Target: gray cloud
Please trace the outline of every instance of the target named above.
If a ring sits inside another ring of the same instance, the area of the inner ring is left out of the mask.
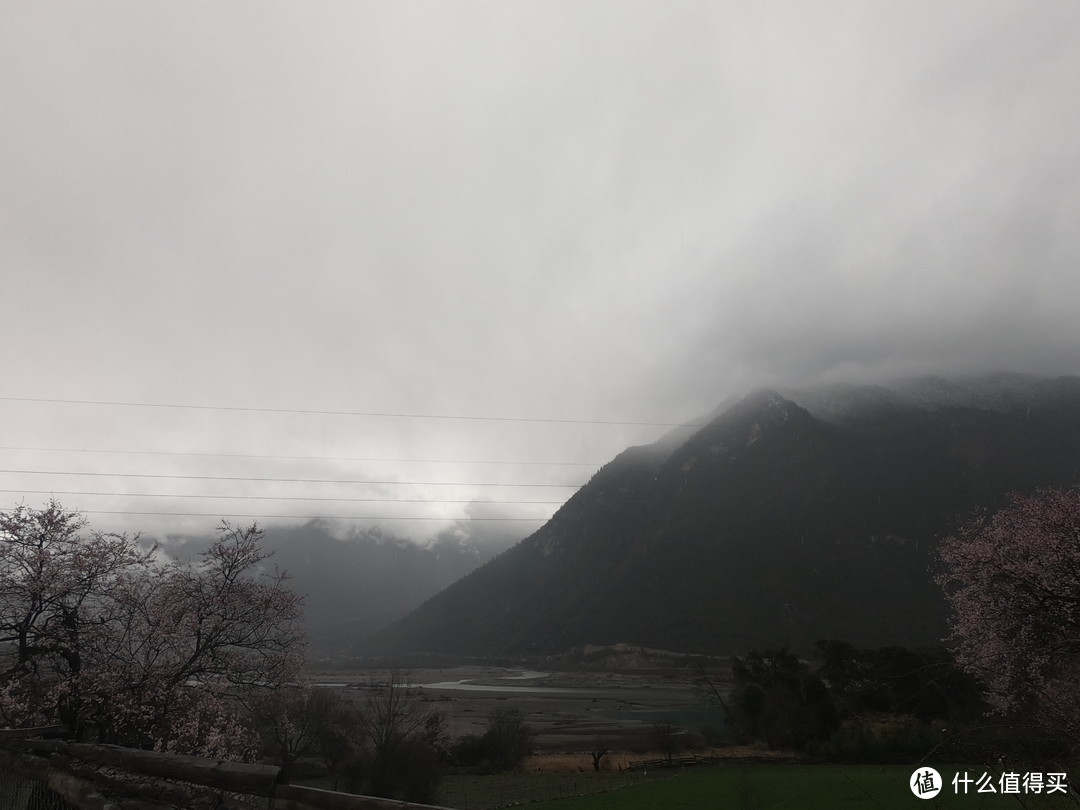
[[[127,2],[12,6],[0,34],[0,258],[8,304],[0,329],[0,363],[10,396],[198,403],[337,410],[680,422],[705,412],[731,392],[753,384],[998,369],[1075,374],[1080,208],[1080,10],[1070,4],[922,3],[837,3],[456,3],[419,5],[239,3],[163,7]],[[627,444],[650,440],[663,429],[127,409],[4,402],[0,445],[443,460],[440,464],[66,455],[3,451],[5,467],[257,476],[563,483],[586,478],[588,468],[451,464],[490,460],[603,462]],[[155,492],[445,498],[451,487],[165,482]],[[68,499],[95,509],[219,512],[220,502],[86,497]],[[96,489],[80,479],[0,474],[0,488]],[[183,534],[207,523],[201,519],[101,516],[101,520]],[[465,504],[424,507],[449,522],[467,516]],[[318,505],[273,502],[273,513],[311,514]],[[511,488],[475,488],[457,494],[509,499]],[[150,490],[148,480],[116,480],[110,492]],[[443,528],[428,522],[401,530],[423,539]],[[234,511],[271,511],[268,502],[235,502]],[[513,489],[525,499],[551,491]]]

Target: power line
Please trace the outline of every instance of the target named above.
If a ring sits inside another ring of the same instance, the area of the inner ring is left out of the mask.
[[[639,421],[514,417],[475,415],[409,413],[397,412],[355,411],[253,407],[172,403],[157,403],[99,400],[68,399],[0,396],[0,401],[58,404],[193,410],[338,416],[396,418],[527,423],[574,424],[654,427],[702,427],[703,425],[693,424]]]
[[[514,522],[546,522],[551,518],[506,517],[471,517],[455,518],[424,516],[420,517],[400,516],[361,516],[339,515],[268,515],[174,512],[139,511],[85,510],[77,510],[84,514],[154,516],[265,519],[309,520],[360,520],[383,521],[431,521],[454,522],[495,521]]]
[[[520,483],[409,481],[333,479],[249,477],[237,476],[150,474],[143,473],[131,474],[104,472],[51,471],[8,469],[0,469],[0,473],[21,474],[140,478],[161,479],[245,481],[268,482],[356,484],[379,485],[446,486],[509,487],[578,488],[584,484]]]
[[[438,499],[380,498],[315,497],[295,496],[243,495],[155,493],[128,493],[52,490],[0,489],[0,493],[44,495],[70,495],[124,497],[184,498],[193,499],[260,500],[343,502],[386,503],[476,504],[495,505],[525,505],[529,504],[550,505],[561,505],[565,501],[513,500]]]
[[[304,455],[283,455],[199,452],[189,451],[149,451],[101,449],[0,446],[0,451],[19,451],[132,455],[151,455],[263,459],[367,462],[472,464],[499,465],[558,466],[571,466],[598,467],[601,463],[581,462],[473,460],[455,459],[415,459],[372,457],[347,457]]]

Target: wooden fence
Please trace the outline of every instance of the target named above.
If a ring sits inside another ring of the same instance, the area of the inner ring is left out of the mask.
[[[279,767],[205,759],[196,757],[103,745],[74,743],[42,738],[42,734],[59,730],[52,728],[0,730],[0,780],[6,773],[37,782],[75,809],[82,810],[237,810],[449,810],[434,806],[284,784],[279,781]]]
[[[703,761],[709,761],[705,758],[701,758],[690,756],[688,757],[674,757],[670,759],[664,758],[645,760],[631,760],[625,769],[630,771],[693,766],[698,764]]]

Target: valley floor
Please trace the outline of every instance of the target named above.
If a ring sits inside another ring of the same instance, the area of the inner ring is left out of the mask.
[[[685,768],[628,769],[636,761],[661,758],[649,735],[656,723],[670,722],[694,733],[708,726],[724,736],[723,714],[694,683],[689,669],[548,672],[494,667],[415,669],[407,675],[422,701],[448,716],[452,736],[482,734],[490,711],[504,707],[520,710],[536,733],[535,752],[517,772],[491,775],[448,774],[443,780],[435,803],[464,810],[490,810],[524,803],[535,810],[597,810],[751,808],[908,808],[920,804],[909,787],[915,766],[841,765],[804,762],[766,750],[734,747],[700,748],[694,754],[718,760]],[[947,784],[933,800],[933,806],[963,808],[1059,808],[1080,806],[1077,794],[1001,796],[970,792],[967,796],[955,794],[949,781],[959,766],[937,766]],[[353,700],[362,701],[365,687],[388,680],[387,670],[312,672],[313,679],[325,688],[339,688]],[[601,772],[594,772],[589,752],[600,739],[610,748]],[[972,766],[973,778],[982,770]]]
[[[406,674],[411,684],[420,688],[421,699],[449,717],[451,735],[483,734],[488,714],[496,708],[510,707],[521,711],[536,734],[535,746],[542,753],[587,751],[597,738],[606,739],[613,750],[642,751],[650,747],[648,738],[651,727],[658,722],[671,722],[695,732],[707,726],[722,732],[723,715],[692,682],[692,673],[687,670],[543,672],[493,667],[456,667],[430,670],[413,670]],[[313,672],[312,677],[320,686],[341,688],[352,699],[360,699],[366,685],[385,681],[391,673],[384,670]]]

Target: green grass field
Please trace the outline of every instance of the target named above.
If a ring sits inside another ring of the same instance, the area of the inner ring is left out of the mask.
[[[515,805],[540,806],[532,803],[555,798],[627,789],[632,786],[673,779],[679,775],[677,771],[660,770],[645,774],[638,772],[629,773],[606,772],[557,772],[540,775],[527,773],[506,773],[487,776],[446,776],[442,781],[434,803],[463,810],[488,810]]]
[[[621,788],[618,775],[608,775],[607,792],[527,804],[529,810],[651,810],[669,808],[692,810],[788,808],[792,810],[837,808],[850,809],[938,807],[951,808],[1075,808],[1079,806],[1075,797],[1061,794],[1008,796],[976,794],[955,795],[950,780],[957,769],[950,766],[939,768],[947,786],[934,798],[920,802],[907,787],[913,768],[888,766],[762,764],[702,766],[657,779],[651,777]],[[514,802],[513,791],[528,791],[527,781],[559,780],[563,775],[545,776],[507,775],[516,785],[504,787],[504,797]],[[564,777],[580,776],[581,790],[594,790],[603,786],[590,784],[590,773]],[[497,781],[487,783],[488,795],[493,801],[498,792]],[[974,778],[982,772],[974,768],[968,771]],[[530,801],[525,793],[516,801]],[[573,789],[567,781],[560,789]],[[473,803],[450,806],[481,806]],[[538,783],[532,790],[543,790]]]

